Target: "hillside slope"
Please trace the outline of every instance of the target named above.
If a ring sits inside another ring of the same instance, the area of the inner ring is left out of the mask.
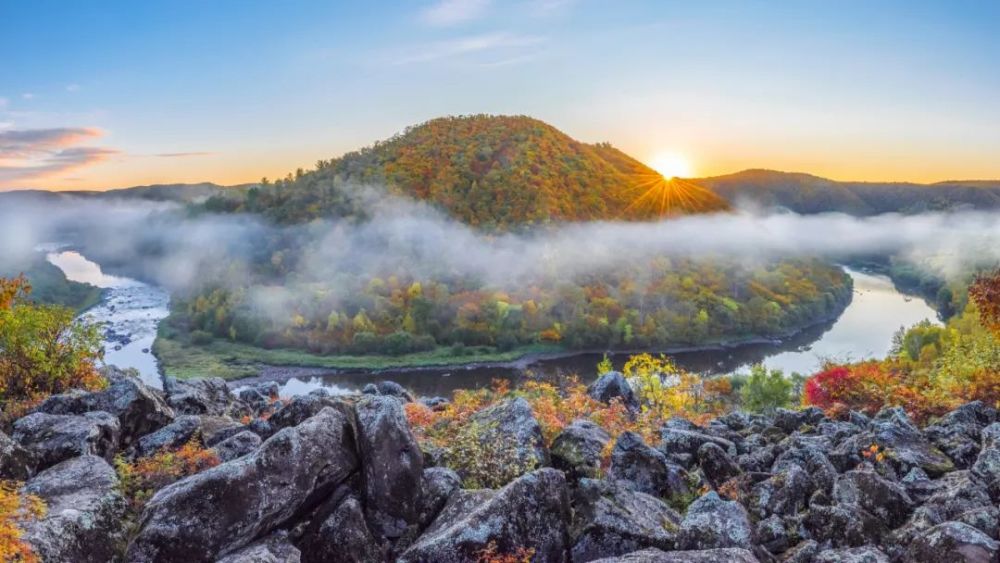
[[[721,197],[736,203],[751,203],[767,207],[784,207],[799,213],[816,213],[836,211],[862,216],[890,212],[913,213],[966,207],[978,209],[1000,209],[1000,181],[952,181],[933,184],[859,182],[840,182],[806,174],[754,169],[722,176],[699,179],[698,183],[712,190]]]
[[[489,227],[551,222],[649,218],[661,214],[662,208],[639,201],[648,191],[663,190],[656,198],[677,200],[667,211],[673,214],[708,212],[728,209],[727,202],[705,189],[685,186],[680,190],[651,169],[609,145],[580,143],[546,123],[529,117],[476,115],[435,119],[410,128],[388,140],[332,160],[319,162],[316,171],[302,172],[251,191],[237,209],[263,213],[281,222],[300,222],[323,216],[353,215],[356,211],[350,193],[358,184],[384,186],[392,193],[429,202],[443,208],[448,214],[471,225]]]

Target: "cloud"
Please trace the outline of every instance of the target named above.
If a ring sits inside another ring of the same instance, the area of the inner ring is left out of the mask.
[[[452,40],[430,43],[421,48],[409,49],[406,54],[396,60],[396,64],[406,64],[423,63],[464,56],[492,52],[501,52],[508,55],[522,51],[527,47],[533,46],[545,41],[544,37],[532,36],[502,32],[496,32],[464,37]]]
[[[529,0],[527,3],[527,9],[530,14],[536,17],[546,17],[563,12],[576,2],[574,0]]]
[[[76,92],[80,90],[81,86],[78,84],[73,83],[66,86],[66,91],[69,92]]]
[[[105,160],[113,155],[118,154],[116,150],[97,147],[77,146],[84,142],[102,136],[104,132],[95,128],[54,128],[48,129],[14,130],[0,131],[0,183],[42,178],[82,168]]]
[[[420,13],[421,20],[428,24],[438,26],[449,26],[477,19],[483,17],[491,4],[491,0],[439,0],[426,8]]]
[[[1,97],[0,98],[0,109],[4,109],[8,105],[8,101],[7,98]]]
[[[163,158],[184,158],[189,157],[210,156],[216,154],[212,152],[185,152],[163,153],[157,153],[152,156]]]
[[[32,92],[26,92],[21,94],[22,99],[27,100],[32,100],[35,96]]]

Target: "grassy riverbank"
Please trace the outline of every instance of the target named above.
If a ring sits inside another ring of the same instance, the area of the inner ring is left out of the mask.
[[[395,356],[353,356],[347,355],[323,356],[297,350],[281,349],[265,349],[219,339],[203,345],[189,345],[177,339],[167,338],[161,333],[154,344],[153,351],[159,360],[165,375],[183,379],[202,377],[221,377],[227,379],[235,379],[257,375],[260,365],[290,366],[347,370],[352,369],[369,371],[489,363],[512,362],[529,355],[562,352],[560,346],[540,345],[519,347],[508,351],[501,351],[488,347],[472,347],[461,349],[441,347],[431,351]]]

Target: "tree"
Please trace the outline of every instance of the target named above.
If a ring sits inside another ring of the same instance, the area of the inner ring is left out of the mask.
[[[785,407],[791,402],[794,383],[790,379],[786,378],[781,370],[768,370],[761,364],[757,364],[751,367],[751,373],[742,387],[740,393],[744,409],[756,412],[770,412],[778,408]]]
[[[74,321],[74,311],[60,306],[34,304],[28,298],[31,288],[24,276],[13,279],[0,278],[0,406],[6,418],[15,417],[50,395],[76,388],[97,389],[107,384],[97,371],[96,362],[103,356],[99,334],[96,327]]]
[[[978,276],[969,289],[969,296],[975,303],[979,311],[981,323],[1000,338],[1000,269],[992,273]]]

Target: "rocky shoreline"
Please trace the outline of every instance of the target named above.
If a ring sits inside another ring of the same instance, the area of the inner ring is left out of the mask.
[[[213,562],[356,562],[569,561],[696,562],[996,562],[1000,556],[998,529],[1000,490],[1000,418],[994,407],[972,402],[919,429],[900,408],[886,409],[871,418],[855,411],[833,420],[814,408],[762,415],[733,412],[700,426],[675,418],[660,427],[656,444],[627,431],[612,441],[606,429],[583,419],[570,424],[546,447],[538,422],[523,399],[509,399],[474,415],[490,430],[482,439],[510,445],[526,463],[511,482],[497,489],[463,489],[464,476],[438,464],[435,452],[422,450],[408,424],[404,405],[415,400],[437,410],[448,404],[442,399],[417,399],[392,382],[369,386],[360,395],[334,398],[320,392],[278,400],[274,383],[247,387],[235,396],[223,380],[168,381],[164,392],[150,388],[127,373],[109,370],[106,391],[55,395],[0,435],[0,477],[25,481],[24,490],[42,498],[49,508],[45,518],[25,524],[25,537],[44,561]],[[183,445],[196,436],[223,462],[159,489],[130,524],[119,478],[111,464],[117,455],[131,460]],[[626,381],[613,371],[590,386],[592,398],[637,406]],[[610,447],[610,465],[602,467],[601,454]]]

